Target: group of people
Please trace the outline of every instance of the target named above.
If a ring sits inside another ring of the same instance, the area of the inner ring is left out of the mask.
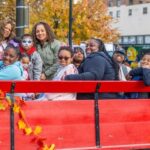
[[[133,79],[133,80],[137,77],[138,80],[144,80],[145,85],[150,85],[150,52],[144,55],[141,61],[141,66],[133,71],[124,63],[125,53],[119,51],[115,51],[112,57],[108,54],[105,48],[104,44],[102,40],[96,38],[92,38],[88,40],[85,51],[80,47],[75,47],[72,49],[66,44],[65,46],[61,44],[61,42],[57,40],[52,30],[48,24],[44,22],[39,22],[35,24],[32,30],[32,34],[25,34],[18,40],[15,36],[14,31],[14,27],[11,21],[3,21],[0,25],[0,80],[59,80],[57,81],[66,80],[126,80]],[[94,94],[88,94],[82,93],[78,94],[74,93],[42,93],[43,98],[39,98],[40,100],[44,99],[53,100],[64,100],[87,99],[94,99]],[[103,99],[124,98],[124,96],[130,96],[125,93],[105,93],[99,95],[99,99]],[[27,94],[28,99],[34,99],[40,97],[41,94]]]

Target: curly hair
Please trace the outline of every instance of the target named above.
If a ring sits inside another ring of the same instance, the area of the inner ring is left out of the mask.
[[[6,40],[8,41],[14,38],[15,36],[15,30],[14,32],[15,26],[12,20],[2,20],[4,21],[0,21],[0,42]],[[4,29],[7,24],[10,24],[12,28],[11,29],[9,37],[6,39],[5,39],[3,35],[4,31]]]
[[[35,24],[32,30],[32,34],[33,40],[35,44],[41,44],[41,42],[37,39],[36,34],[36,29],[38,25],[43,25],[46,31],[47,35],[47,40],[49,43],[53,42],[55,38],[56,38],[54,33],[49,25],[45,22],[39,22]]]

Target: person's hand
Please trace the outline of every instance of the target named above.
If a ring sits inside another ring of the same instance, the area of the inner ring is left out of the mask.
[[[126,77],[127,80],[131,80],[132,78],[133,77],[129,74],[127,74]]]
[[[46,77],[44,73],[42,73],[40,79],[41,80],[46,80]]]

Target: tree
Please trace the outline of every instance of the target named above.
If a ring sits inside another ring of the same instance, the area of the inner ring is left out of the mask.
[[[84,41],[90,38],[91,37],[95,37],[100,38],[106,42],[113,42],[117,40],[119,35],[118,31],[117,30],[112,28],[111,26],[112,20],[111,16],[108,15],[106,6],[103,2],[103,0],[96,0],[88,2],[88,0],[83,0],[76,4],[73,4],[73,40],[77,43],[80,41]],[[46,21],[52,28],[59,39],[64,40],[67,38],[69,26],[69,18],[68,20],[69,12],[69,0],[28,0],[24,1],[30,6],[30,26],[29,30],[30,32],[32,28],[35,23],[39,21]],[[11,3],[11,6],[13,1],[13,4],[15,0],[8,0],[8,3]]]
[[[87,0],[81,0],[83,1],[73,5],[73,38],[75,42],[84,41],[90,38],[91,37],[95,37],[100,38],[106,42],[113,42],[117,40],[119,35],[119,34],[116,29],[112,29],[111,26],[112,20],[111,16],[108,15],[106,6],[103,2],[103,0],[96,0],[92,2],[88,2]],[[61,39],[65,39],[63,38],[67,37],[68,31],[68,22],[69,0],[43,0],[45,1],[40,1],[41,3],[40,7],[37,8],[39,9],[32,9],[32,13],[31,24],[40,20],[42,20],[48,22],[54,30],[55,34]]]

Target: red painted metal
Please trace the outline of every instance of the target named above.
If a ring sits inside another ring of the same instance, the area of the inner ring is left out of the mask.
[[[91,92],[95,92],[95,90],[97,83],[100,83],[101,85],[100,90],[98,91],[103,92],[146,92],[150,91],[150,86],[145,86],[143,82],[141,81],[127,81],[129,82],[123,81],[82,81],[27,81],[13,81],[16,83],[15,92],[55,92],[64,92],[62,93],[69,92],[76,92],[80,93],[84,92],[86,93]],[[0,85],[1,89],[9,92],[12,81],[0,81]]]
[[[150,148],[150,100],[99,100],[100,128],[101,148],[96,148],[95,139],[94,102],[93,100],[87,101],[81,101],[50,101],[38,102],[34,101],[26,102],[26,104],[22,109],[24,110],[29,124],[33,127],[36,125],[40,125],[43,129],[42,136],[46,137],[46,143],[50,144],[55,143],[57,150],[63,149],[70,150],[79,149],[77,150],[86,149],[105,149],[109,150],[113,149],[117,150],[147,148]],[[95,91],[95,89],[97,82],[93,82],[89,81],[85,83],[83,82],[24,82],[16,81],[16,92],[32,92],[47,91],[51,92],[54,90],[58,92],[60,90],[65,91],[84,92],[82,91],[90,92]],[[144,86],[143,82],[102,82],[100,92],[109,91],[113,92],[125,90],[130,92],[135,91],[150,92],[150,87]],[[5,111],[0,111],[0,150],[10,150],[10,133],[9,110]],[[18,130],[16,123],[15,123],[15,144],[15,150],[37,150],[37,145],[31,142],[31,136],[25,136],[22,132]],[[11,83],[10,81],[8,85],[7,83],[5,89],[9,91]],[[15,122],[18,120],[18,116],[15,116]],[[6,82],[0,82],[0,86],[4,84]]]
[[[55,143],[57,149],[69,148],[68,149],[78,148],[80,149],[86,147],[86,149],[94,149],[95,145],[95,140],[94,117],[94,101],[62,101],[60,102],[27,102],[27,105],[23,107],[29,124],[33,125],[31,126],[39,125],[43,127],[43,131],[42,136],[47,138],[46,142],[50,144]],[[150,147],[150,100],[108,100],[106,101],[102,100],[99,105],[100,109],[100,124],[101,144],[102,148],[107,149],[117,148],[115,149],[123,148],[140,148]],[[0,146],[2,150],[8,150],[10,146],[9,139],[9,116],[8,112],[0,112]],[[20,150],[23,146],[23,150],[37,150],[37,145],[31,142],[31,136],[25,136],[22,132],[18,130],[16,125],[15,136],[15,144],[16,150]],[[17,115],[15,120],[17,121]]]

